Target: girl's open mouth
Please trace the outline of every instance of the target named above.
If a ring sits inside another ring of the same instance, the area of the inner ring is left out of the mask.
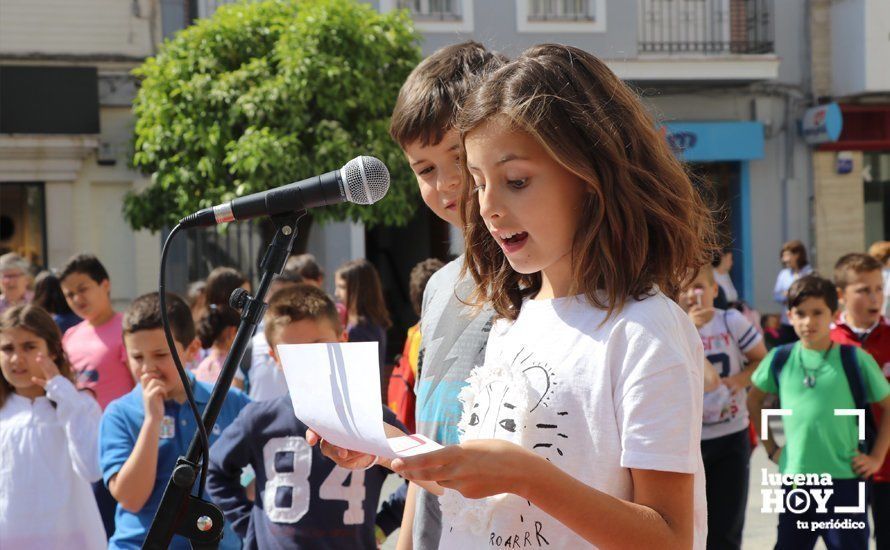
[[[528,232],[516,232],[518,233],[506,234],[498,237],[498,241],[502,247],[508,254],[516,251],[523,247],[528,238]]]

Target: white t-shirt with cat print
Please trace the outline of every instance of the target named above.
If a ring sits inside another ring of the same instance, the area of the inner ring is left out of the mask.
[[[660,292],[642,301],[633,301],[604,322],[606,314],[579,297],[525,301],[517,321],[496,320],[489,337],[484,365],[475,369],[460,397],[464,405],[461,423],[462,440],[495,438],[511,441],[544,456],[556,466],[591,487],[623,500],[633,499],[633,485],[630,468],[694,474],[694,549],[705,549],[707,527],[704,471],[700,451],[704,357],[700,337],[685,312]],[[466,499],[450,489],[442,499],[443,525],[440,548],[466,550],[472,548],[590,548],[589,543],[527,501],[514,495],[500,495],[478,500]]]

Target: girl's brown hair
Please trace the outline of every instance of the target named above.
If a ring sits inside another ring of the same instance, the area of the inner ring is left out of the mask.
[[[801,269],[809,265],[809,262],[806,248],[803,242],[799,240],[794,240],[784,243],[780,252],[780,259],[782,254],[787,251],[797,255],[797,260],[798,264],[795,269]]]
[[[211,305],[229,305],[229,299],[233,291],[238,288],[250,282],[239,270],[229,267],[218,267],[213,270],[206,279],[206,283],[204,287],[204,302],[205,308]]]
[[[0,317],[0,332],[12,329],[25,329],[46,342],[49,355],[54,361],[63,377],[67,378],[73,382],[74,380],[73,370],[66,354],[62,346],[62,336],[58,327],[49,314],[39,306],[31,305],[21,305],[6,310]],[[4,377],[0,376],[0,409],[4,405],[6,400],[14,391],[13,387]]]
[[[631,299],[641,299],[659,290],[674,299],[700,266],[709,264],[717,247],[714,223],[709,210],[638,97],[597,58],[577,48],[546,43],[532,48],[491,75],[470,95],[456,123],[463,136],[493,117],[499,116],[536,139],[557,162],[586,183],[588,193],[583,204],[585,223],[578,226],[573,242],[573,294],[584,294],[591,305],[606,310],[610,316]],[[480,216],[479,205],[472,193],[472,178],[464,170],[465,188],[460,200],[467,251],[464,269],[476,280],[475,302],[490,302],[499,316],[516,319],[523,297],[536,294],[541,286],[541,273],[526,275],[514,272]]]
[[[371,263],[365,259],[357,259],[345,263],[338,269],[335,275],[336,279],[341,277],[345,280],[347,301],[346,306],[350,319],[372,323],[387,329],[391,326],[390,316],[384,300],[381,283],[377,271]]]

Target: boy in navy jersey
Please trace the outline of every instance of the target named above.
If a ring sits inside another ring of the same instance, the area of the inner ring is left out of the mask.
[[[324,457],[318,447],[310,447],[305,439],[306,426],[296,418],[289,394],[281,397],[248,405],[212,447],[208,481],[209,492],[243,540],[245,548],[338,549],[375,548],[375,518],[381,487],[389,471],[378,466],[358,471],[343,469]],[[331,343],[345,341],[335,304],[325,292],[311,285],[301,284],[278,291],[271,297],[265,319],[265,334],[270,345],[270,352],[280,368],[276,344]],[[240,482],[241,470],[249,464],[256,473],[256,499],[251,503]],[[401,427],[390,410],[384,408],[384,421]]]

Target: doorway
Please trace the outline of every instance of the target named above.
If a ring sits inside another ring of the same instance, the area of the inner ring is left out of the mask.
[[[688,167],[696,185],[703,194],[713,210],[721,245],[733,251],[733,265],[730,276],[742,299],[748,299],[744,292],[747,287],[745,264],[751,259],[746,258],[745,233],[746,226],[749,222],[744,206],[743,173],[743,163],[737,161],[725,162],[689,163]]]
[[[39,182],[20,183],[16,182],[0,182],[0,254],[11,252],[17,253],[26,259],[35,267],[44,267],[47,263],[47,255],[44,184]]]

